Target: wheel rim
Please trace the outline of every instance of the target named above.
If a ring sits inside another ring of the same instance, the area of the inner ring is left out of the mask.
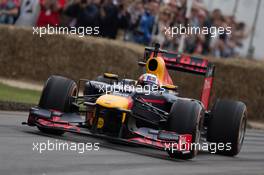
[[[246,126],[246,118],[244,113],[243,116],[242,120],[240,124],[239,133],[238,139],[239,143],[239,147],[240,146],[244,143],[243,142],[245,134]]]
[[[201,118],[201,114],[198,118],[198,122],[196,127],[195,140],[194,142],[197,143],[199,143],[201,135],[201,125],[202,127]],[[193,150],[195,156],[196,155],[197,155],[199,150]]]
[[[78,87],[74,86],[71,91],[70,94],[71,97],[76,96],[77,96],[77,88]]]

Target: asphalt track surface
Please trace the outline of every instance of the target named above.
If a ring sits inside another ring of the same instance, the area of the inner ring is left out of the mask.
[[[203,152],[193,159],[188,161],[170,159],[165,152],[146,148],[115,144],[99,139],[68,133],[60,137],[56,136],[45,135],[41,133],[35,128],[20,125],[22,121],[26,121],[28,113],[0,112],[0,175],[7,175],[11,174],[20,175],[24,174],[57,175],[87,175],[91,174],[128,175],[132,174],[141,175],[149,174],[150,175],[157,174],[162,175],[171,174],[175,175],[179,174],[220,175],[224,174],[237,175],[246,175],[253,174],[264,175],[264,131],[258,130],[248,130],[246,136],[242,151],[236,158],[228,157],[206,153]],[[39,152],[33,149],[33,143],[40,142],[47,142],[47,140],[54,142],[81,143],[79,142],[91,143],[100,142],[100,147],[99,151],[87,151],[82,154],[75,151],[46,151],[40,154]]]

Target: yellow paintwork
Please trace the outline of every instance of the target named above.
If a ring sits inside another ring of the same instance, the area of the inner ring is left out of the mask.
[[[165,84],[161,86],[167,89],[176,89],[177,87],[178,86],[168,84]]]
[[[126,118],[126,114],[127,113],[123,112],[122,117],[122,123],[124,123]]]
[[[99,129],[103,127],[104,125],[104,120],[101,116],[100,118],[99,116],[97,124],[97,128],[99,128]]]
[[[110,73],[104,73],[104,76],[110,78],[118,78],[118,75]]]
[[[125,97],[114,95],[106,94],[101,96],[96,100],[96,104],[100,105],[104,107],[111,108],[118,108],[127,110],[129,106],[129,99]]]
[[[146,72],[152,74],[156,75],[161,84],[163,84],[163,80],[165,72],[164,67],[165,69],[165,63],[163,59],[159,57],[154,57],[156,58],[152,58],[147,61],[146,66]],[[149,70],[149,64],[150,60],[153,60],[151,59],[156,59],[158,63],[157,69],[153,71]]]

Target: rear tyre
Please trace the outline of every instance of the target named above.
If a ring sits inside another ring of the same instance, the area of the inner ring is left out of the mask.
[[[209,119],[207,139],[209,142],[225,144],[226,146],[224,150],[217,150],[216,153],[225,155],[229,156],[233,156],[237,155],[240,151],[242,146],[246,130],[247,116],[247,109],[245,104],[241,102],[237,101],[223,100],[217,100],[212,110],[212,115],[211,119]],[[227,144],[229,145],[227,148]]]
[[[42,94],[39,103],[39,107],[44,109],[48,109],[57,110],[63,112],[77,112],[77,111],[76,107],[71,104],[72,100],[72,98],[71,97],[76,95],[77,91],[77,87],[76,83],[72,80],[59,76],[51,76],[47,81],[42,92]],[[40,131],[45,133],[58,135],[62,135],[65,131],[60,130],[38,127]]]
[[[169,131],[173,131],[179,134],[191,134],[192,136],[192,143],[199,143],[200,138],[203,119],[203,109],[199,103],[195,101],[186,100],[182,100],[178,99],[172,106],[169,117],[168,122],[168,127]],[[198,154],[198,150],[193,149],[192,148],[190,153],[184,154],[180,152],[173,152],[169,149],[168,153],[172,158],[185,159],[190,159],[197,155]]]

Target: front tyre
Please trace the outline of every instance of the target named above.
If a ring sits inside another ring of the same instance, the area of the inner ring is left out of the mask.
[[[204,111],[200,104],[198,102],[189,100],[178,99],[172,106],[168,120],[168,129],[169,131],[173,131],[179,134],[191,134],[192,136],[192,143],[199,143],[200,137],[201,127],[202,129],[203,115]],[[185,154],[181,152],[173,152],[169,150],[168,153],[169,153],[170,157],[174,158],[183,159],[190,159],[194,157],[198,154],[198,149],[194,149],[190,148],[192,152]]]
[[[52,75],[54,76],[49,77],[44,86],[41,97],[39,103],[39,107],[43,108],[44,109],[50,109],[57,110],[63,112],[73,112],[74,108],[71,103],[71,97],[76,95],[77,91],[77,86],[75,82],[74,81],[64,77],[60,76],[56,76]]]
[[[212,110],[212,114],[210,119],[209,119],[207,139],[209,142],[225,144],[226,146],[224,150],[217,150],[217,153],[229,156],[233,156],[237,155],[240,151],[242,146],[246,130],[247,118],[247,109],[245,104],[241,102],[237,101],[223,100],[217,100]]]
[[[72,105],[72,97],[76,95],[77,91],[77,86],[75,82],[74,81],[64,77],[59,76],[55,76],[53,75],[46,81],[39,103],[39,107],[41,108],[51,110],[49,109],[56,110],[57,110],[61,112],[75,112],[77,111],[76,107]],[[53,129],[41,127],[38,127],[40,131],[45,133],[58,135],[62,135],[65,131]]]

